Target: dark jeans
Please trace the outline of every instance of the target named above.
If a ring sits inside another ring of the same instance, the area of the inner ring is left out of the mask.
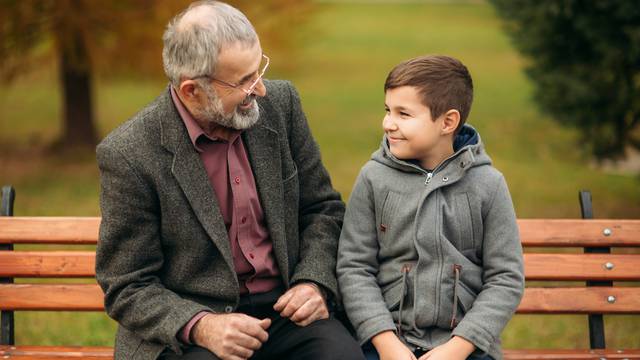
[[[272,319],[272,323],[268,330],[269,340],[263,344],[255,353],[251,360],[287,359],[324,360],[365,360],[360,348],[354,339],[340,322],[334,319],[319,320],[305,327],[299,327],[286,318],[282,318],[279,314],[272,309],[273,301],[266,304],[250,304],[241,305],[238,311],[258,318],[268,317]],[[220,359],[208,350],[195,346],[185,348],[184,354],[180,356],[167,349],[160,355],[159,360],[215,360]]]
[[[365,355],[365,360],[380,360],[377,352],[370,342],[363,346],[363,351]],[[487,355],[483,357],[476,355],[472,355],[466,359],[469,360],[495,360],[491,356]],[[424,354],[424,351],[417,350],[413,353],[418,358]]]

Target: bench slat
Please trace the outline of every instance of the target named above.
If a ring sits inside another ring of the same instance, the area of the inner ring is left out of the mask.
[[[525,270],[525,276],[527,280],[581,281],[590,280],[600,280],[629,281],[640,280],[640,255],[628,254],[540,254],[529,253],[524,254]],[[609,271],[605,265],[608,263],[613,266]]]
[[[95,277],[95,252],[91,251],[0,251],[0,277]]]
[[[565,280],[569,281],[594,280],[606,280],[627,281],[640,280],[640,255],[582,254],[525,254],[525,275],[528,280]],[[91,251],[9,251],[0,253],[0,277],[95,277],[95,253]],[[608,271],[605,267],[606,262],[613,264],[613,268]]]
[[[640,313],[640,288],[634,287],[601,287],[579,288],[526,288],[524,296],[517,310],[518,313],[524,314],[528,313],[567,314],[592,314],[596,313],[617,314],[636,314]],[[611,304],[607,300],[609,296],[615,296],[615,301]]]
[[[548,247],[555,246],[590,247],[627,246],[636,247],[640,246],[640,221],[636,220],[601,219],[593,220],[571,219],[518,219],[522,242],[524,246]],[[0,217],[0,243],[37,243],[76,244],[97,244],[100,217]],[[609,236],[604,235],[605,228],[611,231]]]
[[[91,347],[69,346],[65,347],[59,346],[16,346],[0,345],[0,356],[4,359],[14,359],[19,360],[26,359],[49,360],[79,359],[92,360],[104,360],[113,359],[113,348],[109,347]]]
[[[98,232],[100,221],[100,217],[0,217],[0,243],[12,243],[16,244],[25,243],[77,244],[97,244]]]
[[[595,219],[591,220],[573,219],[518,219],[521,241],[524,246],[539,247],[612,247],[623,246],[636,247],[640,246],[640,220]],[[611,232],[608,237],[603,233],[608,228]]]
[[[96,284],[12,284],[0,284],[0,310],[46,310],[69,311],[100,311],[104,309],[103,299],[104,295],[100,287]]]
[[[531,360],[544,359],[551,360],[596,359],[640,359],[640,350],[635,350],[598,349],[590,350],[586,349],[566,350],[559,349],[551,350],[518,350],[504,349],[504,360]]]

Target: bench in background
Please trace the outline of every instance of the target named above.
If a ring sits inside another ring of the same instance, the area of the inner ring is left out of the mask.
[[[525,255],[525,275],[527,281],[535,281],[536,287],[528,286],[518,310],[519,314],[583,314],[589,316],[591,349],[575,350],[552,349],[542,350],[505,350],[505,360],[550,359],[640,359],[640,349],[606,349],[602,314],[640,314],[640,288],[636,282],[640,280],[640,253],[610,254],[610,248],[640,248],[640,220],[604,220],[518,219],[523,246],[528,249]],[[97,284],[65,284],[64,278],[95,278],[95,255],[94,251],[41,251],[13,250],[13,244],[72,245],[97,244],[100,217],[12,217],[14,191],[5,187],[0,222],[0,307],[2,313],[0,359],[111,359],[113,350],[107,347],[39,346],[14,345],[13,311],[30,310],[65,311],[103,311],[103,293]],[[60,278],[59,283],[13,284],[15,278]],[[591,208],[589,193],[581,193],[583,217],[590,218]],[[566,253],[566,248],[585,248],[584,253]],[[551,280],[553,287],[537,285],[537,283]],[[571,286],[557,286],[558,282],[571,281]],[[613,281],[624,282],[626,286],[614,286]],[[575,286],[574,281],[587,282],[581,286]]]

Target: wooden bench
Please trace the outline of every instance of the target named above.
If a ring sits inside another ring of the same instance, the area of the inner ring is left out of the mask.
[[[505,359],[512,360],[539,359],[640,359],[640,349],[605,349],[601,314],[640,314],[640,287],[631,281],[640,281],[640,253],[611,254],[606,250],[612,247],[640,248],[640,220],[590,220],[518,219],[523,246],[533,249],[525,254],[526,280],[531,281],[551,281],[554,287],[527,287],[524,298],[518,309],[520,314],[582,314],[590,316],[590,330],[592,349],[576,350],[505,350]],[[0,348],[0,359],[112,359],[112,349],[107,347],[32,346],[14,345],[12,312],[24,310],[72,311],[103,311],[103,294],[97,284],[64,284],[64,278],[94,277],[95,252],[91,251],[12,251],[13,244],[63,244],[72,245],[97,244],[100,217],[0,217],[0,246],[5,247],[0,252],[0,277],[5,280],[0,286],[0,309],[2,313],[2,344]],[[62,278],[59,284],[12,284],[14,278]],[[587,281],[589,286],[556,286],[559,281]],[[571,253],[555,251],[560,248],[586,248],[589,253]],[[4,203],[12,203],[13,197],[7,189]],[[627,282],[626,286],[612,286],[612,281]],[[10,205],[4,205],[4,215],[11,215]]]

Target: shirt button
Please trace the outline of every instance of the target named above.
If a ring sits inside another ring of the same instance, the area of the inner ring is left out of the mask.
[[[245,224],[247,219],[244,215],[241,219],[241,223],[244,224]]]
[[[234,180],[235,183],[238,184],[240,183],[240,178],[238,177],[237,176]]]
[[[233,307],[229,306],[225,307],[225,312],[227,313],[231,313],[233,311]]]
[[[254,254],[250,253],[249,255],[251,259],[254,259],[255,258]]]

